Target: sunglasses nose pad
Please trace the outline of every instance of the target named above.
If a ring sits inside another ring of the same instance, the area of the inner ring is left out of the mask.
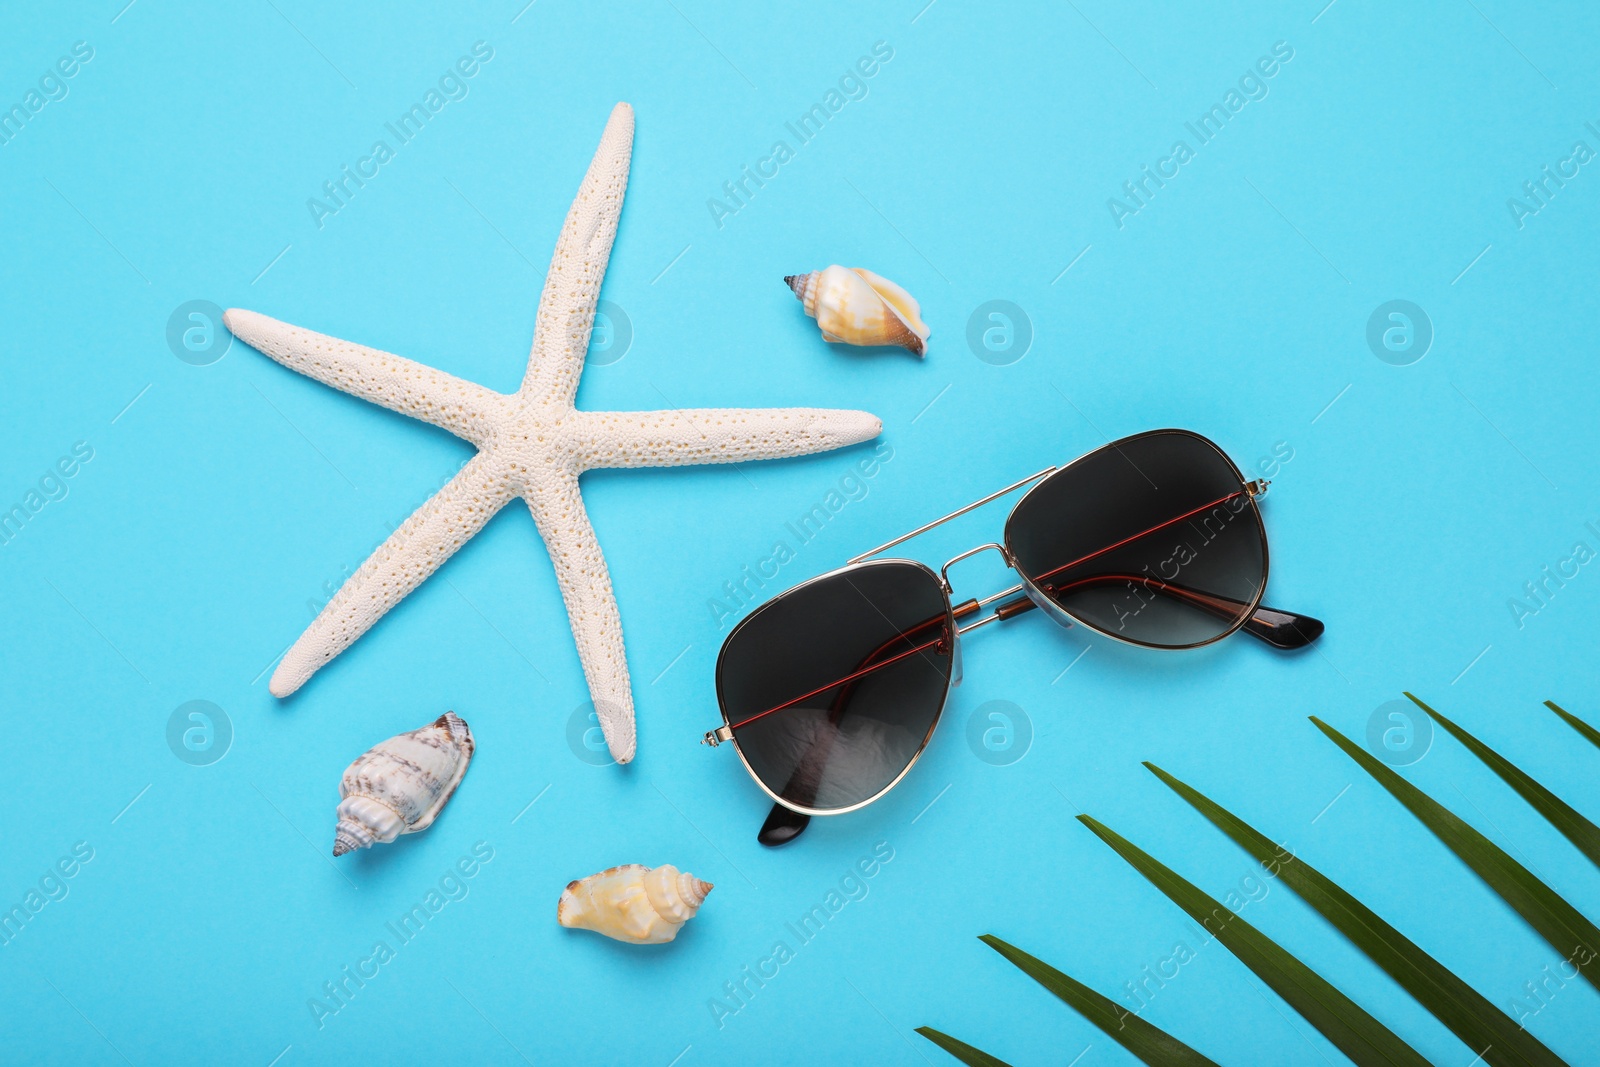
[[[1065,628],[1071,629],[1076,625],[1074,620],[1046,593],[1036,588],[1034,582],[1024,581],[1023,586],[1024,593],[1027,599],[1054,621]]]
[[[950,683],[951,688],[960,687],[963,676],[962,645],[958,634],[953,637],[953,650]]]

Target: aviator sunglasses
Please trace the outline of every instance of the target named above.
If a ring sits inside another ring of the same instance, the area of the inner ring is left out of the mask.
[[[1164,428],[1114,441],[1064,466],[1045,469],[849,561],[846,566],[798,585],[761,605],[730,632],[718,656],[716,686],[723,725],[703,737],[711,747],[730,741],[748,772],[775,803],[758,836],[768,846],[793,840],[815,816],[852,812],[882,797],[908,773],[932,737],[952,686],[960,682],[959,636],[1036,608],[1065,627],[1078,623],[1111,638],[1148,648],[1187,649],[1207,645],[1240,630],[1278,649],[1303,648],[1324,632],[1321,621],[1261,605],[1269,570],[1266,535],[1257,502],[1269,482],[1249,480],[1215,443],[1190,431]],[[880,556],[901,543],[1022,487],[1031,486],[1006,517],[1002,542],[979,545],[952,558],[937,572],[917,561]],[[954,603],[947,575],[952,564],[986,551],[997,551],[1021,582],[989,597]]]

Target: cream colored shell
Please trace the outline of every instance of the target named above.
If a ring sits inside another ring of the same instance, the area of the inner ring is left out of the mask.
[[[476,747],[467,723],[450,711],[428,726],[393,737],[370,749],[348,767],[340,782],[341,801],[336,812],[338,819],[333,854],[337,856],[378,843],[390,843],[402,834],[419,832],[430,827],[465,775]]]
[[[668,864],[654,869],[636,863],[611,868],[568,884],[558,901],[558,922],[565,927],[590,930],[629,944],[653,944],[673,941],[682,925],[695,915],[713,886]]]
[[[801,301],[807,314],[816,319],[825,339],[829,341],[861,346],[893,345],[906,348],[920,357],[926,353],[926,341],[931,331],[920,316],[920,305],[902,287],[866,269],[833,265],[822,271],[786,277],[785,281]]]

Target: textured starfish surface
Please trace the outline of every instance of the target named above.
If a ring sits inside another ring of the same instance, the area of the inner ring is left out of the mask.
[[[472,443],[479,451],[454,478],[404,522],[349,579],[286,654],[269,683],[272,694],[286,697],[353,642],[481,529],[500,508],[519,497],[526,502],[553,563],[589,689],[612,757],[625,764],[636,754],[634,711],[618,609],[606,565],[580,495],[579,476],[589,469],[735,462],[810,454],[867,440],[879,434],[881,422],[867,412],[802,408],[588,412],[573,407],[600,288],[617,229],[630,166],[634,123],[631,107],[616,105],[558,239],[539,305],[527,372],[517,393],[502,394],[401,357],[312,332],[246,310],[232,309],[223,318],[233,334],[284,366],[343,391],[441,427]]]

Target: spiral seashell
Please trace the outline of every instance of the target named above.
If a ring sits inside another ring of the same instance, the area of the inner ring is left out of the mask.
[[[380,842],[392,842],[398,835],[422,831],[432,824],[465,775],[476,746],[467,723],[449,711],[430,725],[387,739],[361,756],[348,767],[340,782],[340,798],[333,855],[338,856]]]
[[[614,867],[569,883],[558,901],[558,922],[564,927],[590,930],[620,941],[636,944],[658,944],[673,940],[681,926],[695,915],[713,886],[668,864],[652,869],[639,863]]]
[[[807,314],[816,320],[826,341],[862,346],[894,345],[906,348],[920,357],[925,355],[927,339],[931,331],[921,318],[919,304],[900,286],[867,270],[833,265],[822,271],[785,277],[785,281],[801,301]]]

